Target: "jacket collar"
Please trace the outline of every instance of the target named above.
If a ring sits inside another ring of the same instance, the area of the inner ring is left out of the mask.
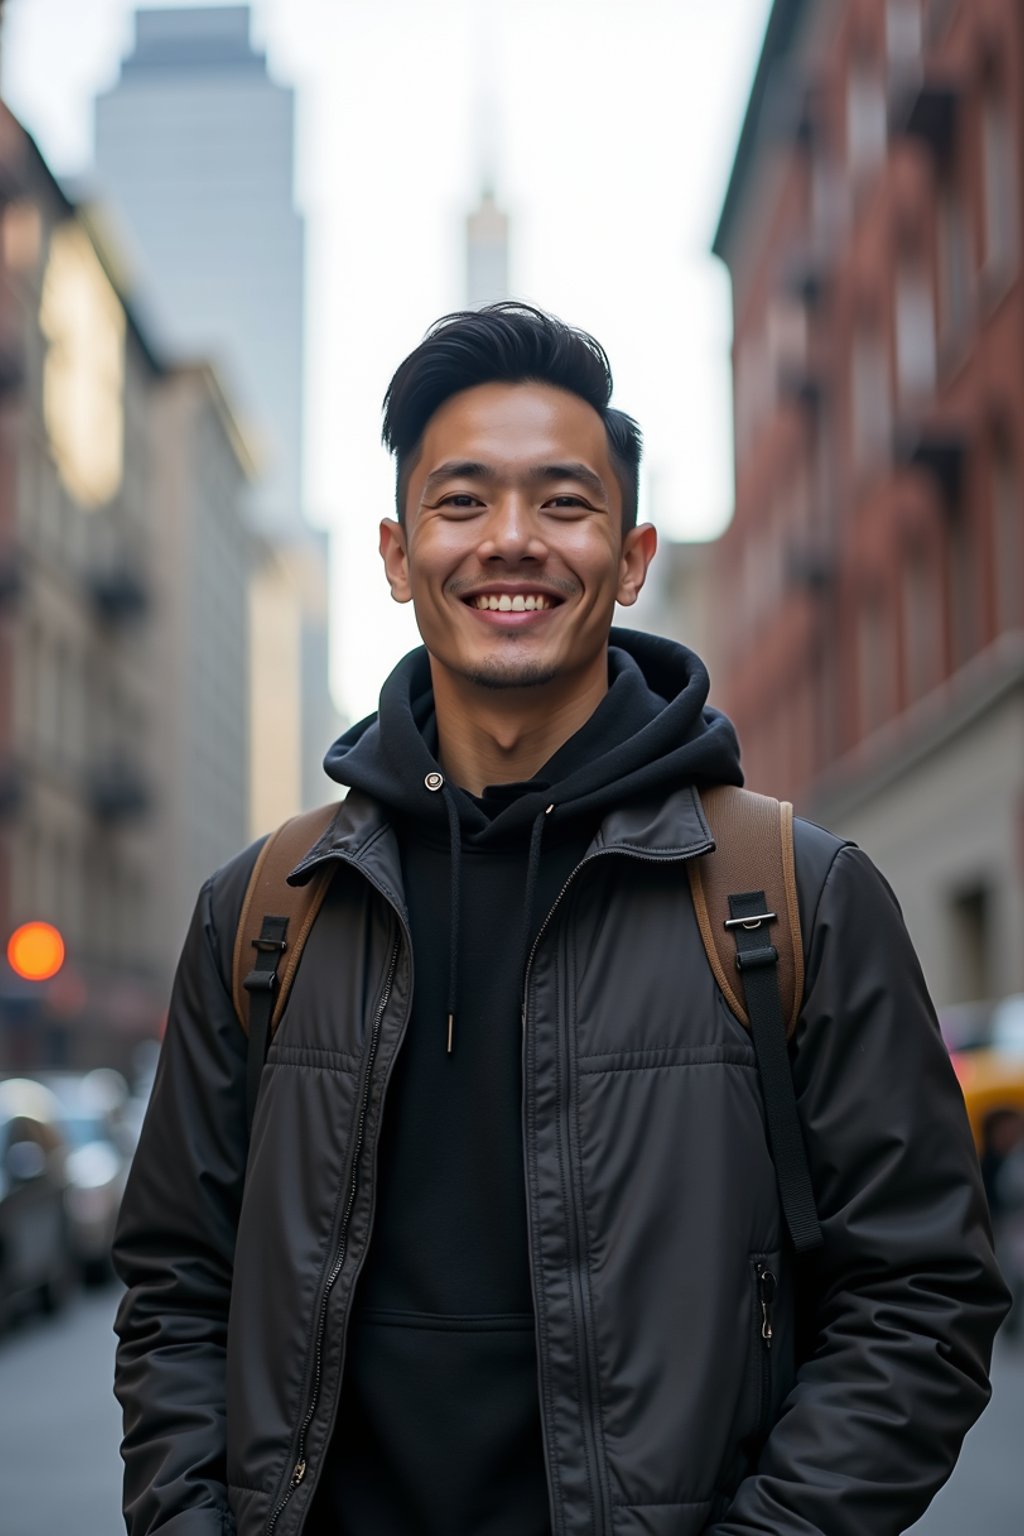
[[[617,852],[664,860],[685,859],[711,851],[715,844],[696,787],[688,783],[664,798],[615,807],[602,821],[588,853]],[[307,884],[321,865],[332,859],[342,859],[358,867],[402,909],[401,863],[397,838],[384,807],[364,792],[353,789],[341,803],[332,823],[287,876],[289,885]]]

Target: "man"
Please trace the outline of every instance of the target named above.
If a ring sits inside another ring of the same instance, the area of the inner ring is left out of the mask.
[[[397,518],[381,523],[380,550],[394,599],[413,603],[423,643],[385,682],[377,715],[350,730],[327,755],[326,771],[351,791],[334,824],[293,873],[297,882],[334,869],[263,1072],[250,1140],[245,1123],[245,1039],[231,1005],[232,947],[255,848],[206,883],[181,959],[154,1096],[125,1200],[115,1258],[127,1291],[118,1319],[118,1392],[125,1411],[126,1513],[131,1536],[256,1536],[583,1536],[896,1535],[924,1510],[986,1400],[990,1344],[1005,1307],[962,1104],[906,933],[889,890],[859,850],[801,822],[795,844],[807,980],[791,1064],[823,1243],[797,1262],[787,1246],[749,1036],[722,1003],[698,933],[685,865],[709,846],[698,790],[742,781],[734,733],[707,701],[706,669],[682,646],[610,628],[614,605],[634,602],[655,551],[655,530],[636,521],[640,432],[610,402],[608,359],[593,339],[521,304],[443,319],[395,373],[385,404],[385,439],[397,460]]]

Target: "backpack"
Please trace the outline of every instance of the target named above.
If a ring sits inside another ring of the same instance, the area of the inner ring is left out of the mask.
[[[700,800],[715,843],[714,851],[688,860],[686,867],[699,930],[715,980],[730,1010],[751,1034],[764,1103],[767,1133],[787,1229],[794,1250],[801,1254],[822,1244],[792,1080],[788,1046],[797,1025],[803,1000],[804,963],[794,860],[792,804],[730,786],[702,790]],[[247,1066],[247,1110],[250,1127],[266,1054],[284,1008],[307,937],[330,883],[334,867],[328,864],[304,887],[289,886],[285,877],[333,821],[340,807],[334,803],[289,819],[266,839],[256,862],[243,901],[234,943],[232,991],[236,1014],[249,1039]]]

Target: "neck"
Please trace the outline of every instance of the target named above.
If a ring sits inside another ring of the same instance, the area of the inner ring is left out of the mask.
[[[582,685],[577,677],[557,689],[550,684],[531,688],[498,690],[482,688],[431,665],[439,743],[439,760],[445,775],[471,794],[480,796],[488,785],[529,781],[552,755],[587,722],[607,692],[607,658]]]

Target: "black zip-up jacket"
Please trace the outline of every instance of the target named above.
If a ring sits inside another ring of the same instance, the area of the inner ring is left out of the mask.
[[[795,847],[808,975],[792,1065],[825,1245],[797,1267],[786,1250],[750,1040],[719,996],[702,948],[683,865],[711,846],[697,791],[688,783],[611,808],[552,910],[541,919],[523,997],[523,1133],[530,1270],[536,1319],[540,1406],[552,1530],[559,1536],[889,1536],[915,1521],[953,1465],[963,1436],[985,1403],[991,1340],[1005,1308],[962,1102],[895,902],[866,857],[817,828],[798,822]],[[123,1208],[115,1255],[127,1292],[119,1314],[118,1391],[125,1410],[126,1512],[131,1536],[297,1535],[322,1471],[339,1403],[349,1312],[374,1220],[377,1148],[388,1082],[410,1011],[413,977],[398,844],[384,807],[354,790],[333,829],[293,872],[302,881],[329,860],[336,868],[265,1069],[246,1166],[244,1039],[230,1004],[230,973],[237,914],[256,850],[240,856],[203,887],[179,968],[156,1087]]]

